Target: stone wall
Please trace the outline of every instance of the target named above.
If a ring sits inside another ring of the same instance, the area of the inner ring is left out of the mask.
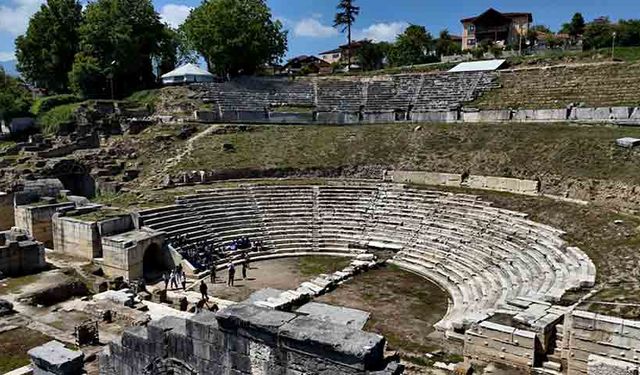
[[[155,246],[163,251],[161,254],[167,259],[162,261],[168,265],[172,264],[171,254],[167,251],[163,250],[164,238],[164,233],[145,229],[123,233],[118,235],[102,237],[101,242],[103,257],[103,269],[106,274],[112,277],[116,277],[121,276],[128,280],[132,280],[140,278],[144,275],[144,257],[146,251]]]
[[[465,357],[475,361],[493,361],[511,366],[515,366],[530,369],[536,365],[536,348],[540,347],[539,339],[535,332],[515,328],[510,326],[485,321],[480,323],[476,326],[466,331],[465,335],[464,352]]]
[[[590,368],[594,369],[603,366],[608,368],[621,367],[610,363],[626,363],[626,368],[633,368],[637,370],[640,365],[640,321],[635,321],[597,314],[585,311],[574,311],[565,315],[564,331],[569,333],[564,335],[562,344],[564,348],[565,357],[568,363],[568,375],[581,374],[598,375],[602,373],[590,371]],[[593,357],[595,355],[615,361],[605,364]],[[616,375],[621,372],[609,372]]]
[[[0,272],[6,276],[15,276],[37,272],[46,266],[44,248],[42,244],[34,241],[24,232],[19,230],[14,229],[8,231],[0,232]]]
[[[461,174],[432,172],[395,170],[386,172],[385,179],[386,180],[398,183],[410,183],[439,186],[467,187],[470,188],[509,192],[518,194],[537,195],[540,190],[539,181],[512,178],[474,175],[464,176]]]
[[[42,242],[49,247],[53,246],[53,241],[52,218],[58,209],[74,207],[73,203],[68,202],[48,205],[32,205],[16,206],[14,211],[15,219],[15,226],[24,229],[36,240]]]
[[[14,211],[14,207],[13,202],[14,197],[13,193],[0,192],[0,230],[5,230],[9,229],[15,225]]]
[[[630,125],[640,125],[640,108],[624,107],[582,108],[576,107],[559,109],[516,109],[478,110],[456,109],[443,111],[414,112],[410,110],[378,112],[332,112],[320,111],[313,113],[290,113],[241,111],[225,112],[221,115],[213,111],[197,111],[194,115],[195,120],[204,123],[230,122],[253,123],[298,124],[356,124],[424,122],[449,123],[461,122],[466,123],[526,122],[575,122],[616,123]]]
[[[384,355],[385,338],[378,335],[292,313],[273,310],[252,305],[239,304],[229,307],[217,313],[202,312],[188,319],[168,317],[151,323],[146,327],[133,327],[126,330],[120,341],[110,343],[100,358],[100,373],[104,375],[135,375],[147,373],[170,373],[158,371],[169,370],[177,374],[232,374],[236,375],[277,374],[299,375],[308,374],[328,375],[341,374],[400,374],[396,363],[386,366]]]

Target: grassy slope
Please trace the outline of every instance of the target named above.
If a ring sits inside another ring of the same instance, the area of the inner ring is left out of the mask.
[[[612,179],[640,184],[640,150],[629,151],[615,146],[614,139],[624,136],[640,136],[640,129],[601,127],[572,127],[563,125],[512,124],[508,125],[423,125],[421,131],[415,132],[414,125],[389,125],[355,126],[274,126],[254,127],[252,131],[227,134],[210,135],[197,141],[193,152],[175,167],[172,171],[241,169],[246,168],[293,168],[380,165],[398,168],[458,172],[467,170],[471,173],[532,178],[549,175]],[[236,152],[223,152],[222,143],[230,143],[235,146]]]

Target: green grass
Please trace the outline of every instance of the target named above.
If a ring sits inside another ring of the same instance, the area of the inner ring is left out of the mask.
[[[14,277],[10,278],[0,281],[0,295],[7,294],[17,294],[21,292],[22,288],[37,281],[39,279],[39,275],[25,275],[27,276]]]
[[[41,130],[46,135],[52,135],[58,132],[62,124],[70,122],[74,120],[73,115],[80,105],[80,103],[74,103],[57,106],[52,109],[41,114],[37,118],[37,123]]]
[[[325,273],[332,273],[343,269],[350,264],[351,260],[350,258],[340,258],[321,256],[300,257],[298,261],[299,265],[299,269],[302,275],[310,277]]]
[[[0,373],[4,373],[28,365],[30,362],[27,352],[34,347],[44,344],[52,340],[52,338],[42,334],[39,332],[25,328],[20,328],[0,334]]]
[[[78,220],[90,222],[96,222],[120,216],[126,212],[118,210],[108,210],[98,209],[100,210],[85,213],[83,214],[72,216],[71,217]]]
[[[196,170],[230,171],[276,169],[284,171],[311,168],[331,168],[365,166],[460,173],[466,171],[475,174],[522,178],[555,175],[564,177],[610,179],[640,184],[640,150],[621,149],[615,145],[615,138],[627,136],[640,136],[640,129],[601,127],[579,127],[562,124],[545,125],[539,124],[513,124],[505,125],[483,124],[439,124],[423,125],[421,131],[414,131],[415,125],[392,124],[364,126],[260,126],[250,132],[210,135],[195,141],[193,152],[173,168],[173,172]],[[222,150],[223,142],[235,145],[235,152],[229,153]]]
[[[125,99],[125,102],[133,103],[135,105],[142,107],[146,107],[154,109],[159,97],[159,89],[151,89],[147,90],[142,90],[134,93]]]
[[[31,107],[30,111],[33,115],[37,116],[54,108],[61,105],[76,103],[82,101],[79,97],[69,94],[61,94],[57,95],[37,98],[33,103]]]

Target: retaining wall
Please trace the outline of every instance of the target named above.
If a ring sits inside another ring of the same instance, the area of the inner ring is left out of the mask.
[[[0,230],[7,230],[15,225],[14,206],[13,201],[14,197],[13,193],[0,192]]]
[[[485,321],[469,330],[465,333],[464,356],[474,361],[493,361],[511,366],[516,366],[531,369],[536,363],[536,348],[540,346],[536,332],[518,329],[505,325]]]
[[[597,314],[585,311],[574,311],[565,315],[564,332],[569,332],[563,338],[564,351],[568,366],[568,375],[581,375],[586,374],[591,375],[600,374],[589,370],[589,363],[590,359],[594,362],[593,356],[605,357],[618,363],[625,362],[629,368],[640,369],[640,321],[635,321]],[[591,368],[596,368],[593,363]]]
[[[324,375],[343,374],[396,374],[400,371],[385,367],[383,351],[385,340],[382,336],[296,314],[242,304],[229,307],[217,313],[202,312],[188,319],[169,317],[149,323],[148,327],[134,327],[126,329],[121,340],[110,343],[100,359],[100,375],[128,375],[148,373],[170,373],[158,371],[169,370],[177,374],[231,374],[238,375],[261,374],[289,374],[293,375],[312,374]],[[384,370],[379,372],[369,372],[373,370]]]
[[[572,122],[617,123],[627,125],[640,125],[640,108],[628,107],[613,107],[583,108],[576,107],[559,109],[518,109],[478,110],[456,109],[444,111],[412,112],[404,110],[397,112],[325,112],[303,113],[289,113],[246,111],[238,111],[219,113],[212,111],[194,111],[194,120],[206,123],[229,122],[290,124],[355,124],[429,122],[446,123],[485,123],[508,122]]]
[[[30,236],[34,237],[35,240],[42,242],[50,248],[53,244],[52,216],[61,208],[65,208],[74,207],[74,203],[63,203],[48,205],[35,206],[31,205],[21,206],[16,206],[14,211],[15,219],[15,226],[26,230]]]
[[[411,183],[440,186],[466,187],[470,188],[509,192],[512,193],[530,195],[538,195],[540,188],[538,181],[512,178],[474,175],[464,176],[460,174],[414,171],[403,171],[387,171],[385,175],[385,180],[400,183]]]

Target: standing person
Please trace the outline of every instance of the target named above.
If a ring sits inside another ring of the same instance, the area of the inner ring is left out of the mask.
[[[177,282],[178,276],[176,271],[174,269],[171,273],[170,278],[170,284],[172,289],[176,289],[178,288],[178,284]]]
[[[234,284],[235,271],[235,267],[233,263],[230,263],[229,269],[228,272],[228,286],[233,286]]]
[[[204,280],[202,280],[200,285],[200,289],[202,300],[207,301],[208,301],[209,297],[208,296],[208,288]]]
[[[216,266],[214,263],[211,267],[211,274],[210,272],[211,283],[214,284],[216,283]]]
[[[168,289],[169,279],[170,281],[169,274],[166,272],[163,273],[164,289],[166,291]]]
[[[183,291],[186,291],[186,285],[187,281],[186,276],[186,272],[182,270],[181,279]]]
[[[244,281],[247,277],[247,261],[245,260],[242,264],[242,275]]]

